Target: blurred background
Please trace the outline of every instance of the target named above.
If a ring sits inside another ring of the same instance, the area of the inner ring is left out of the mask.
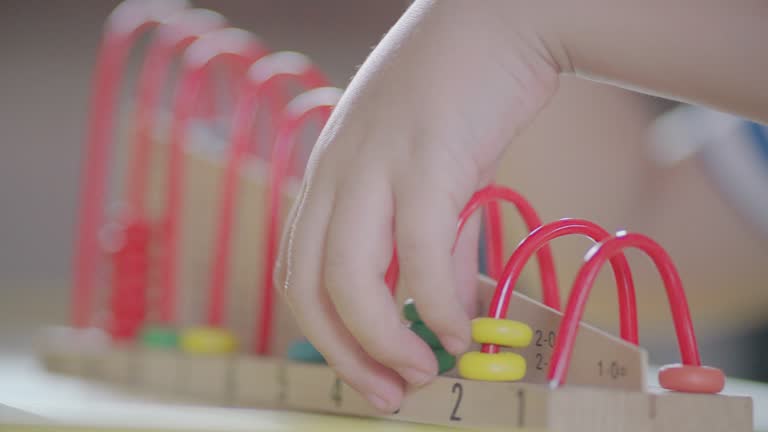
[[[564,77],[559,94],[534,125],[513,142],[499,174],[499,182],[515,187],[530,199],[545,221],[566,217],[581,217],[594,220],[612,231],[624,228],[649,234],[666,247],[679,266],[706,361],[733,376],[768,381],[768,236],[766,232],[768,195],[756,185],[768,176],[768,156],[761,160],[759,133],[742,121],[703,111],[680,111],[678,104],[575,78]],[[28,351],[30,331],[42,324],[66,322],[75,223],[89,93],[89,85],[104,20],[118,2],[102,0],[0,0],[0,276],[0,350]],[[324,0],[320,2],[301,0],[197,0],[192,3],[221,12],[234,25],[254,32],[273,49],[291,49],[307,54],[329,75],[334,85],[343,88],[378,41],[408,5],[405,1]],[[677,361],[676,347],[663,287],[651,264],[638,254],[630,254],[639,292],[641,339],[656,364]],[[604,271],[589,306],[587,320],[615,333],[617,307],[610,272]],[[566,292],[589,244],[583,239],[562,239],[553,245],[562,288]],[[507,211],[507,247],[511,249],[522,237],[522,226],[512,211]],[[539,297],[533,264],[526,272],[525,291]],[[756,173],[748,180],[740,181],[744,172]]]

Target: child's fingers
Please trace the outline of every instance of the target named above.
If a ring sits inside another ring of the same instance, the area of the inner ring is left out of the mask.
[[[456,233],[456,218],[459,211],[448,194],[444,192],[444,187],[429,187],[425,178],[420,178],[418,182],[413,182],[396,193],[396,210],[395,227],[403,284],[412,296],[423,320],[439,337],[445,349],[454,354],[462,352],[469,346],[470,339],[468,318],[463,306],[459,300],[453,266],[452,248]]]
[[[398,408],[404,394],[404,382],[395,372],[376,361],[364,351],[337,314],[326,290],[318,289],[293,304],[297,319],[306,336],[314,345],[342,380],[362,395],[377,409],[385,413],[391,413]]]
[[[324,270],[326,287],[336,307],[338,314],[365,351],[377,361],[395,370],[411,384],[422,385],[432,379],[438,371],[435,358],[428,346],[401,322],[399,310],[384,280],[384,275],[392,254],[392,195],[386,176],[378,176],[374,173],[351,175],[352,180],[340,186],[329,227]]]
[[[334,199],[333,184],[329,182],[323,184],[309,183],[298,206],[295,219],[289,227],[284,255],[285,265],[285,295],[299,326],[309,340],[348,384],[365,396],[374,406],[383,411],[390,412],[396,409],[402,397],[403,391],[403,382],[395,373],[376,362],[364,353],[339,318],[327,294],[323,289],[321,281],[324,244]],[[326,180],[333,177],[327,175],[321,178]]]
[[[273,269],[273,286],[282,294],[285,287],[286,275],[286,255],[288,242],[290,235],[293,231],[290,227],[294,224],[300,204],[303,200],[304,193],[307,187],[306,182],[304,182],[299,193],[288,214],[285,219],[285,227],[282,231],[276,260]]]

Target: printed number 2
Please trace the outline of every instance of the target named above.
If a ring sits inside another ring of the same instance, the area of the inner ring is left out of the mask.
[[[457,412],[461,403],[462,398],[463,394],[463,389],[461,383],[455,383],[452,388],[452,393],[458,393],[457,399],[450,417],[450,421],[461,421],[462,419],[461,417],[457,416]]]

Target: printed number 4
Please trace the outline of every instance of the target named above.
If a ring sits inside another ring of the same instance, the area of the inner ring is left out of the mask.
[[[336,406],[340,408],[342,400],[341,390],[342,388],[340,379],[336,378],[333,385],[331,392],[331,400],[334,401]]]

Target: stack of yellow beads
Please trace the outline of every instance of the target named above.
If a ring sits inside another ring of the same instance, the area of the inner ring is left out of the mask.
[[[458,368],[459,374],[464,378],[485,381],[517,381],[523,379],[526,373],[526,362],[524,357],[517,353],[506,351],[494,353],[479,352],[475,351],[464,354],[459,361]],[[530,345],[533,335],[532,329],[526,324],[518,321],[482,317],[472,320],[472,337],[475,342],[481,344],[493,344],[499,346],[514,348],[523,348]]]

